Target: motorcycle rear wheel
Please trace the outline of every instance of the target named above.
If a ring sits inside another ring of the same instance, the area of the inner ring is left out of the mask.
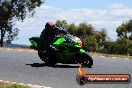
[[[51,58],[47,52],[45,51],[38,51],[38,56],[39,56],[41,60],[45,62],[45,64],[50,65],[52,66],[56,64],[56,62],[57,61],[53,60],[55,58]]]

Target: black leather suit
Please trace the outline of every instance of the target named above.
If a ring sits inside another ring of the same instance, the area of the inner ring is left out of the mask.
[[[50,51],[48,52],[53,52],[57,50],[56,48],[52,46],[52,43],[55,42],[55,36],[59,34],[59,33],[63,33],[65,36],[67,33],[67,32],[63,30],[56,27],[54,29],[50,29],[46,28],[41,32],[40,39],[40,49]]]

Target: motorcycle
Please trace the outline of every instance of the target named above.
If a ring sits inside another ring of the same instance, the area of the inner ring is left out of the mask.
[[[70,34],[66,34],[68,35],[59,35],[55,37],[55,42],[51,45],[57,48],[58,50],[59,48],[59,52],[58,52],[54,54],[52,54],[54,53],[50,54],[45,50],[42,51],[38,48],[40,43],[40,38],[38,37],[33,37],[29,38],[29,40],[31,43],[31,48],[32,48],[38,51],[38,55],[42,61],[43,61],[47,64],[52,65],[54,65],[58,63],[67,64],[80,64],[85,67],[91,67],[93,64],[93,60],[91,56],[89,55],[88,54],[82,47],[82,41],[77,37]]]

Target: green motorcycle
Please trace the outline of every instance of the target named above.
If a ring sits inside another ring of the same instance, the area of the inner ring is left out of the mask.
[[[51,54],[47,53],[46,49],[45,51],[42,51],[39,49],[38,48],[40,42],[40,38],[38,37],[33,37],[28,40],[31,42],[31,48],[32,48],[38,51],[38,54],[41,60],[45,62],[47,64],[53,65],[57,63],[68,64],[80,64],[85,67],[91,67],[93,65],[93,61],[92,57],[88,55],[86,51],[83,49],[82,48],[82,43],[80,39],[78,37],[70,35],[71,34],[66,34],[68,35],[59,35],[55,37],[55,42],[51,45],[53,46],[60,50],[60,52],[58,52],[55,54]],[[53,55],[55,56],[50,56]]]

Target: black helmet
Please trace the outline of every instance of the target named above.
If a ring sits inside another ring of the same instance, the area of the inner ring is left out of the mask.
[[[55,25],[51,22],[47,22],[45,26],[45,28],[51,29],[55,29]]]

